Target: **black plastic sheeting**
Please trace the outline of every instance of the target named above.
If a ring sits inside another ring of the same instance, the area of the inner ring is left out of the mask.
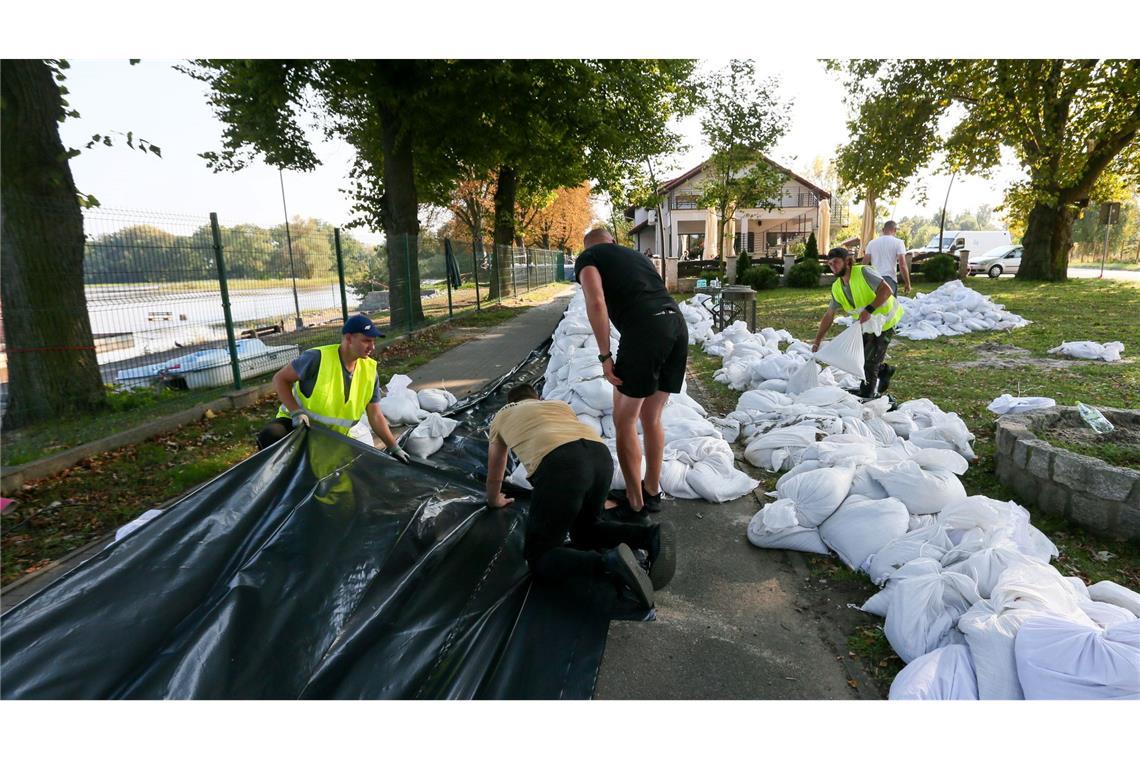
[[[465,423],[429,463],[400,464],[378,450],[324,430],[301,430],[208,483],[0,618],[0,694],[5,698],[591,698],[611,616],[628,617],[626,602],[604,581],[556,586],[532,583],[522,553],[527,496],[503,510],[487,510],[477,469],[485,469],[486,441],[479,431],[503,401],[501,387],[454,410]],[[537,353],[511,376],[541,371]]]

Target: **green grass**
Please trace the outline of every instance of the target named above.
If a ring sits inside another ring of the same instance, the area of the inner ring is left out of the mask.
[[[1140,469],[1140,450],[1135,446],[1125,446],[1115,443],[1109,442],[1085,445],[1076,445],[1072,442],[1050,435],[1048,431],[1037,431],[1037,437],[1053,445],[1075,453],[1100,459],[1113,466],[1135,469]]]
[[[1140,271],[1140,261],[1106,261],[1104,267],[1107,270],[1130,271]],[[1079,261],[1070,261],[1070,267],[1086,269],[1100,269],[1102,263],[1098,260]]]

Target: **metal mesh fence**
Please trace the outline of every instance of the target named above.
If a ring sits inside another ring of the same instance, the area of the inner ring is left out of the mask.
[[[4,275],[8,283],[0,308],[0,403],[7,404],[11,362],[36,368],[19,386],[33,389],[65,376],[48,360],[64,351],[79,351],[104,384],[117,391],[145,388],[222,388],[240,386],[277,370],[306,348],[339,341],[342,322],[349,314],[367,313],[390,337],[513,299],[558,280],[562,254],[545,250],[483,247],[431,237],[393,237],[378,246],[367,245],[332,225],[300,217],[268,229],[250,224],[227,224],[224,219],[96,208],[84,211],[82,233],[73,215],[74,240],[61,247],[73,251],[69,258],[53,256],[47,233],[25,239],[20,246],[37,250],[30,264],[6,255]],[[54,224],[52,215],[39,208],[45,229]],[[73,330],[43,330],[44,324],[75,326]],[[80,233],[83,241],[82,264],[75,253]]]

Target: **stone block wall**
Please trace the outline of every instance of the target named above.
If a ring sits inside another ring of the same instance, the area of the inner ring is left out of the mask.
[[[1014,491],[1023,503],[1032,504],[1046,513],[1062,515],[1095,533],[1112,538],[1140,541],[1140,472],[1132,469],[1112,466],[1101,460],[1056,447],[1039,438],[1036,433],[1061,423],[1072,425],[1085,425],[1074,407],[1057,407],[1018,415],[1006,415],[997,420],[995,463],[999,480]],[[1112,424],[1140,427],[1140,410],[1101,409]]]

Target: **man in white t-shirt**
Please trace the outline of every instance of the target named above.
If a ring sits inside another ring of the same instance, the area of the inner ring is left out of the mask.
[[[887,221],[882,228],[882,235],[872,240],[866,246],[862,263],[871,265],[882,278],[890,285],[893,294],[898,295],[898,269],[902,270],[905,294],[909,294],[911,289],[910,275],[906,259],[906,249],[904,243],[895,236],[897,227],[895,221]]]

